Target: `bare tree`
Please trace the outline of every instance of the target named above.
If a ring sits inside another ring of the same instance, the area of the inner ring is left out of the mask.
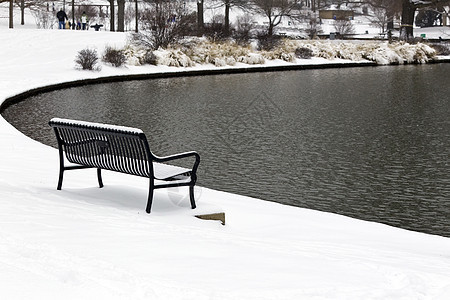
[[[337,32],[342,36],[352,34],[355,32],[354,27],[350,20],[335,20],[334,27],[336,31]]]
[[[141,12],[142,27],[140,32],[133,34],[133,42],[139,45],[153,50],[161,47],[165,48],[169,45],[176,42],[186,34],[192,32],[193,26],[195,23],[195,16],[187,14],[181,5],[177,2],[169,0],[155,0],[151,8]]]
[[[317,35],[322,32],[322,29],[320,25],[320,21],[318,17],[317,18],[315,14],[313,14],[308,17],[309,18],[308,27],[306,28],[306,32],[311,40],[317,38]]]
[[[386,9],[378,7],[374,7],[376,8],[373,8],[373,15],[371,18],[371,23],[380,28],[382,33],[386,31],[388,23],[392,21],[393,21],[392,17],[389,17],[386,11]]]
[[[375,25],[380,28],[383,34],[387,29],[388,31],[394,28],[394,19],[399,16],[402,8],[402,4],[401,0],[366,0],[366,4],[367,4],[372,8],[373,14],[371,18],[371,22]]]
[[[242,15],[237,17],[234,35],[233,36],[234,38],[239,44],[244,45],[248,45],[251,35],[251,31],[253,28],[253,19],[251,15],[247,13],[247,14]]]
[[[43,10],[46,4],[41,1],[37,0],[19,0],[21,1],[16,1],[16,3],[19,7],[21,11],[21,25],[24,25],[25,23],[25,19],[24,17],[25,13],[25,9],[28,9],[32,11]]]
[[[247,0],[220,0],[225,9],[224,20],[223,32],[224,36],[229,36],[230,34],[230,9],[233,7],[238,7],[245,8],[249,5],[249,1]]]
[[[283,18],[288,18],[295,19],[299,18],[297,7],[298,9],[299,0],[251,0],[252,5],[253,9],[256,13],[261,13],[265,15],[268,20],[268,28],[267,32],[268,36],[272,36],[274,31],[275,27],[280,24]]]

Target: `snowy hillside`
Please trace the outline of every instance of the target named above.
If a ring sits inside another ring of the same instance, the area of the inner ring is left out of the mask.
[[[408,231],[384,225],[311,210],[287,206],[200,187],[196,188],[197,209],[191,211],[186,189],[161,190],[156,192],[152,214],[146,215],[147,180],[105,171],[103,189],[97,188],[95,172],[88,170],[67,172],[63,189],[57,192],[58,151],[29,139],[0,117],[0,299],[241,299],[447,299],[450,294],[450,239]],[[106,76],[218,68],[213,65],[197,65],[186,69],[164,66],[132,66],[116,68],[103,64],[100,72],[82,71],[75,68],[74,58],[79,50],[89,47],[101,51],[108,45],[123,47],[126,43],[126,34],[120,33],[85,31],[41,30],[23,28],[9,30],[2,19],[0,23],[0,104],[7,98],[30,89],[60,82]],[[194,214],[225,212],[226,226],[216,221],[199,220]],[[313,64],[330,62],[323,58],[295,62]],[[275,59],[266,64],[271,65],[290,63]]]

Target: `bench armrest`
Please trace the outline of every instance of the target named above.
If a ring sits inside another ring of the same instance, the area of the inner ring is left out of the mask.
[[[197,169],[200,162],[200,157],[198,153],[194,151],[189,151],[191,152],[186,152],[168,156],[160,157],[154,155],[154,161],[162,163],[162,162],[166,162],[170,161],[184,158],[193,156],[194,158],[195,156],[195,161],[194,165],[192,169],[192,173],[195,174]]]

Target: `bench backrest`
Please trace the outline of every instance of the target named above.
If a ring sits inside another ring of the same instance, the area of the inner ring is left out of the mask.
[[[48,124],[54,128],[60,150],[64,150],[67,160],[73,163],[115,171],[145,177],[153,177],[153,168],[152,164],[153,156],[149,148],[145,134],[139,129],[128,127],[109,125],[64,119],[54,118]]]

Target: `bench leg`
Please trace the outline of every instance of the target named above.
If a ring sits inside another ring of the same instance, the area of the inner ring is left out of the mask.
[[[192,185],[193,186],[189,186],[189,190],[190,198],[191,208],[193,209],[197,208],[196,207],[194,196],[194,186]]]
[[[102,181],[101,170],[100,168],[97,168],[97,174],[99,186],[101,188],[104,186]]]
[[[59,177],[58,181],[57,190],[61,190],[62,186],[63,178],[64,168],[62,168],[64,167],[60,168]]]
[[[154,191],[153,182],[150,180],[149,188],[148,199],[146,210],[147,213],[150,214],[151,210],[152,203]]]

